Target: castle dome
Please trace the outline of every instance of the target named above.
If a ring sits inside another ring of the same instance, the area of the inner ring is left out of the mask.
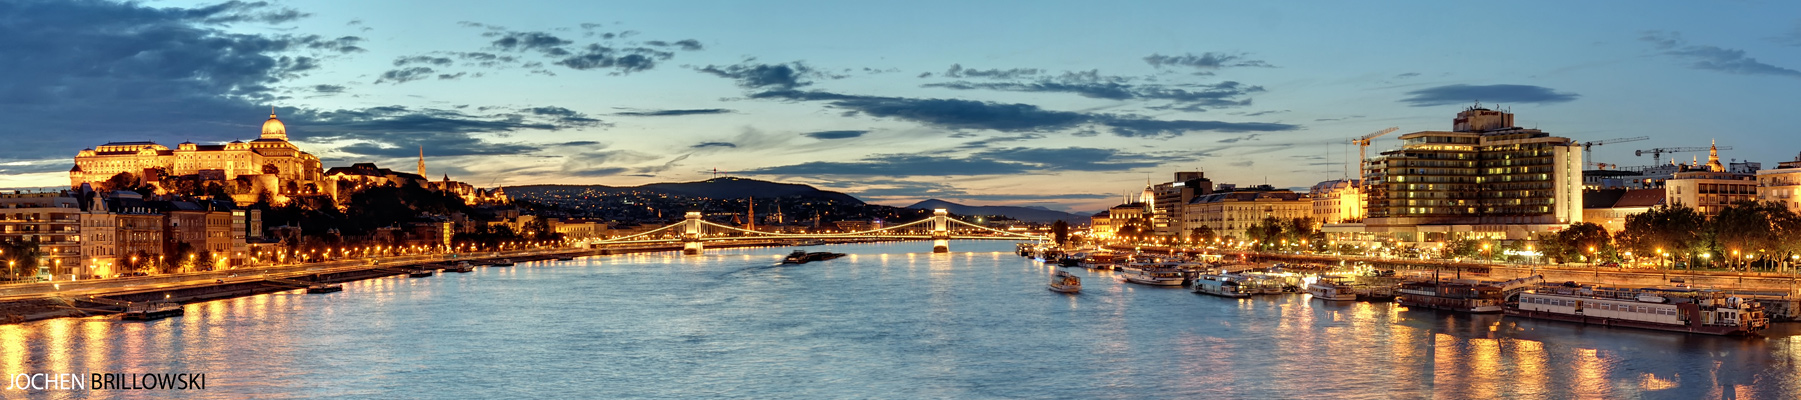
[[[287,140],[287,135],[284,123],[279,120],[272,110],[270,117],[262,126],[260,139]]]

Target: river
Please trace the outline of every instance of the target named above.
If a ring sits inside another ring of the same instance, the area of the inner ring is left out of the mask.
[[[1512,398],[1791,399],[1801,397],[1801,339],[1794,324],[1780,324],[1760,338],[1729,338],[1407,309],[1389,303],[1325,302],[1294,294],[1237,300],[1197,295],[1184,290],[1116,283],[1109,272],[1066,269],[1083,278],[1083,293],[1068,296],[1044,289],[1051,268],[1014,255],[1011,242],[957,241],[949,254],[931,254],[926,242],[819,246],[851,257],[802,265],[779,265],[786,248],[710,250],[706,256],[647,254],[526,263],[423,278],[396,277],[346,283],[343,293],[309,295],[297,291],[189,304],[183,317],[147,322],[125,322],[105,317],[60,319],[0,326],[0,367],[10,382],[20,373],[205,373],[206,387],[198,390],[0,391],[2,398],[719,398],[1319,398],[1339,399]]]

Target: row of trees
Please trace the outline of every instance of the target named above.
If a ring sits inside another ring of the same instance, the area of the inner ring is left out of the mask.
[[[1801,253],[1801,216],[1781,203],[1765,201],[1746,201],[1728,205],[1710,218],[1693,208],[1679,205],[1659,207],[1628,217],[1622,231],[1610,235],[1603,227],[1590,223],[1577,223],[1553,235],[1539,238],[1548,262],[1604,262],[1628,260],[1657,261],[1671,266],[1704,265],[1722,265],[1744,269],[1773,269],[1783,262],[1794,262]]]

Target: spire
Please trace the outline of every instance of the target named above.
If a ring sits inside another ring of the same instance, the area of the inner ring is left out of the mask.
[[[1710,140],[1709,157],[1708,167],[1711,172],[1724,172],[1725,170],[1724,165],[1722,165],[1719,159],[1717,144],[1718,141]]]
[[[417,164],[418,174],[426,179],[429,179],[423,154],[423,148],[422,146],[419,147],[418,166]]]

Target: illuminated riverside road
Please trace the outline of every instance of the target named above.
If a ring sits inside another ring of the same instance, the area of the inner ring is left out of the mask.
[[[1293,294],[1236,300],[1196,295],[1185,290],[1114,283],[1110,273],[1065,269],[1085,279],[1081,295],[1062,295],[1044,289],[1051,268],[1014,255],[1008,242],[958,242],[950,254],[932,254],[914,242],[819,246],[853,256],[802,265],[778,265],[783,248],[709,250],[707,255],[646,254],[531,263],[416,279],[397,277],[345,283],[344,292],[320,295],[287,292],[186,305],[187,316],[141,324],[104,318],[60,319],[0,326],[0,373],[206,373],[206,390],[83,393],[136,398],[973,398],[1670,398],[1793,399],[1801,396],[1801,339],[1787,323],[1762,338],[1728,338],[1402,309],[1390,303],[1324,302]],[[35,398],[78,398],[68,392],[37,392]]]

